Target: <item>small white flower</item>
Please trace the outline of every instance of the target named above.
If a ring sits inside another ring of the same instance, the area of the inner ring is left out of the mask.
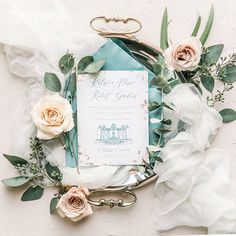
[[[164,51],[165,62],[167,66],[178,71],[185,71],[187,70],[192,71],[196,69],[197,68],[200,61],[201,56],[202,52],[202,45],[200,41],[200,40],[195,37],[190,37],[186,39],[179,41],[176,42]]]
[[[64,132],[70,131],[74,126],[73,118],[72,114],[73,114],[72,108],[69,102],[57,94],[52,95],[47,95],[42,97],[34,106],[31,112],[33,120],[38,130],[36,136],[40,139],[48,140],[58,136],[59,135]]]

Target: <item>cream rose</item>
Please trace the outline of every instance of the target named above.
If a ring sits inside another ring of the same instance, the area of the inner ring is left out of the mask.
[[[38,130],[36,136],[40,139],[48,140],[58,136],[63,132],[70,131],[74,126],[72,114],[73,114],[71,106],[69,102],[57,94],[52,95],[47,95],[43,97],[36,103],[31,112],[33,120]]]
[[[59,201],[56,208],[58,212],[61,217],[66,217],[73,221],[74,222],[78,221],[92,214],[93,214],[90,204],[88,202],[86,197],[89,193],[88,189],[85,187],[81,186],[79,187],[72,187],[66,194],[62,195],[62,196]]]
[[[164,51],[165,62],[167,66],[178,71],[184,71],[188,70],[191,71],[195,70],[198,66],[202,52],[202,45],[200,41],[195,37],[191,37],[185,40],[179,41],[175,43]]]

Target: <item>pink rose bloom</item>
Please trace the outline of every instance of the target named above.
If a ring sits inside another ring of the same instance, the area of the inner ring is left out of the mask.
[[[202,50],[202,45],[200,41],[200,40],[195,37],[189,37],[189,38],[179,41],[176,42],[164,51],[165,62],[168,67],[175,70],[180,71],[187,71],[185,70],[191,71],[195,70],[197,68],[201,58]]]
[[[62,196],[59,201],[56,208],[58,212],[61,217],[66,217],[73,221],[74,222],[79,221],[84,218],[92,214],[93,214],[90,204],[88,202],[86,197],[89,193],[88,189],[85,187],[82,186],[78,187],[72,187],[66,194],[62,195]]]

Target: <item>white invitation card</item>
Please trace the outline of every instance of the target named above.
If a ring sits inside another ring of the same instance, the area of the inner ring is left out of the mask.
[[[92,75],[91,74],[79,75],[77,79],[77,103],[78,108],[77,113],[79,152],[79,162],[80,166],[102,165],[134,165],[143,164],[142,160],[147,158],[148,134],[148,112],[147,108],[148,98],[148,73],[145,71],[100,71],[98,74]]]

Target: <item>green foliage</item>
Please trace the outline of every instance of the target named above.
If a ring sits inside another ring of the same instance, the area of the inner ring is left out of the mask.
[[[224,46],[223,44],[217,44],[219,45],[214,45],[207,48],[206,49],[206,53],[203,53],[202,56],[201,60],[203,64],[204,63],[210,66],[213,65],[218,62],[218,61],[223,50]]]
[[[173,122],[169,119],[165,119],[161,120],[161,123],[165,125],[171,125],[172,123]]]
[[[105,63],[105,59],[101,59],[101,60],[96,61],[89,64],[83,71],[84,72],[90,74],[96,73],[101,70]]]
[[[234,87],[230,84],[224,83],[224,86],[222,90],[217,89],[219,90],[217,90],[216,94],[215,94],[211,97],[207,97],[207,102],[210,107],[213,107],[217,102],[221,102],[223,103],[225,99],[224,95],[225,93],[225,92],[229,91]]]
[[[165,102],[161,102],[161,106],[162,106],[168,109],[173,110],[175,110],[173,108],[166,103]]]
[[[214,9],[213,5],[212,5],[210,10],[207,22],[204,30],[200,38],[200,40],[202,44],[203,45],[204,45],[208,37],[211,30],[214,18]]]
[[[23,185],[27,183],[28,181],[29,183],[29,178],[22,176],[16,176],[18,177],[14,177],[1,180],[3,181],[1,182],[7,186],[12,187],[18,187]]]
[[[162,19],[161,28],[160,41],[160,45],[161,49],[165,50],[165,49],[169,47],[168,42],[168,17],[167,8],[166,6]]]
[[[50,214],[51,214],[56,210],[56,206],[57,206],[59,200],[58,197],[53,197],[50,202]]]
[[[201,82],[205,89],[206,89],[210,92],[212,92],[214,88],[215,82],[214,78],[210,75],[205,75],[207,76],[202,76],[201,78]]]
[[[157,161],[162,163],[163,161],[161,157],[160,156],[160,151],[150,151],[147,149],[149,156],[150,162],[148,163],[145,162],[147,166],[148,165],[153,164],[151,163],[155,164],[155,162],[153,163],[153,160]]]
[[[28,163],[29,162],[24,159],[20,157],[11,155],[3,154],[3,155],[12,165],[17,166],[22,166],[28,164]]]
[[[236,120],[236,111],[232,109],[228,108],[224,109],[219,112],[223,119],[224,124],[225,123],[228,123],[233,121]]]
[[[150,87],[157,87],[168,90],[167,93],[170,89],[170,87],[167,80],[163,77],[161,76],[157,76],[153,78],[150,82]]]
[[[222,68],[220,71],[221,75],[221,80],[226,83],[231,83],[236,81],[236,65],[227,65],[223,67]]]
[[[158,155],[155,155],[151,157],[153,158],[157,161],[163,163],[163,159]]]
[[[156,128],[152,130],[154,131],[153,132],[159,135],[161,135],[169,133],[171,130],[167,129],[160,128]]]
[[[191,35],[192,36],[196,37],[198,33],[201,23],[201,18],[199,15],[193,31]]]
[[[42,142],[37,138],[31,138],[30,143],[31,151],[29,161],[27,161],[19,157],[3,154],[17,170],[20,176],[14,177],[15,178],[4,179],[1,181],[5,184],[12,187],[17,187],[22,185],[28,182],[32,185],[24,194],[22,198],[25,200],[30,199],[35,200],[32,198],[37,198],[43,190],[42,189],[53,186],[57,185],[62,180],[62,175],[57,167],[51,166],[46,160],[46,156],[43,151]],[[37,187],[31,187],[35,185]]]
[[[60,81],[57,76],[53,73],[50,73],[46,72],[44,76],[44,81],[46,88],[54,92],[60,92],[61,90],[61,85]]]
[[[159,75],[160,74],[162,70],[162,66],[158,63],[157,62],[153,64],[152,63],[152,68],[154,73],[156,74],[154,75]]]
[[[23,194],[21,198],[22,201],[31,201],[40,199],[42,197],[44,189],[42,187],[38,186],[30,186]]]
[[[57,166],[53,166],[48,162],[45,166],[46,171],[49,177],[57,181],[61,181],[62,177],[62,175],[58,167]]]
[[[166,103],[164,102],[159,103],[157,102],[151,102],[150,104],[149,102],[148,109],[149,111],[153,111],[161,107],[164,107],[168,109],[173,110],[173,108]]]
[[[78,74],[92,74],[96,73],[101,70],[105,63],[105,59],[101,59],[97,61],[94,61],[94,58],[91,56],[86,56],[79,61],[77,69],[78,69]]]
[[[148,109],[149,111],[153,111],[161,107],[161,104],[160,104],[156,102],[151,102],[150,104],[149,102]]]
[[[150,154],[150,158],[162,163],[163,163],[163,160],[160,156],[160,152],[153,152]]]
[[[69,73],[72,69],[74,66],[74,58],[73,54],[68,53],[64,55],[64,57],[63,55],[59,61],[59,67],[62,73],[65,74]]]
[[[79,62],[77,67],[78,71],[84,71],[84,70],[87,66],[93,62],[94,62],[94,60],[93,56],[86,56],[82,58]]]

